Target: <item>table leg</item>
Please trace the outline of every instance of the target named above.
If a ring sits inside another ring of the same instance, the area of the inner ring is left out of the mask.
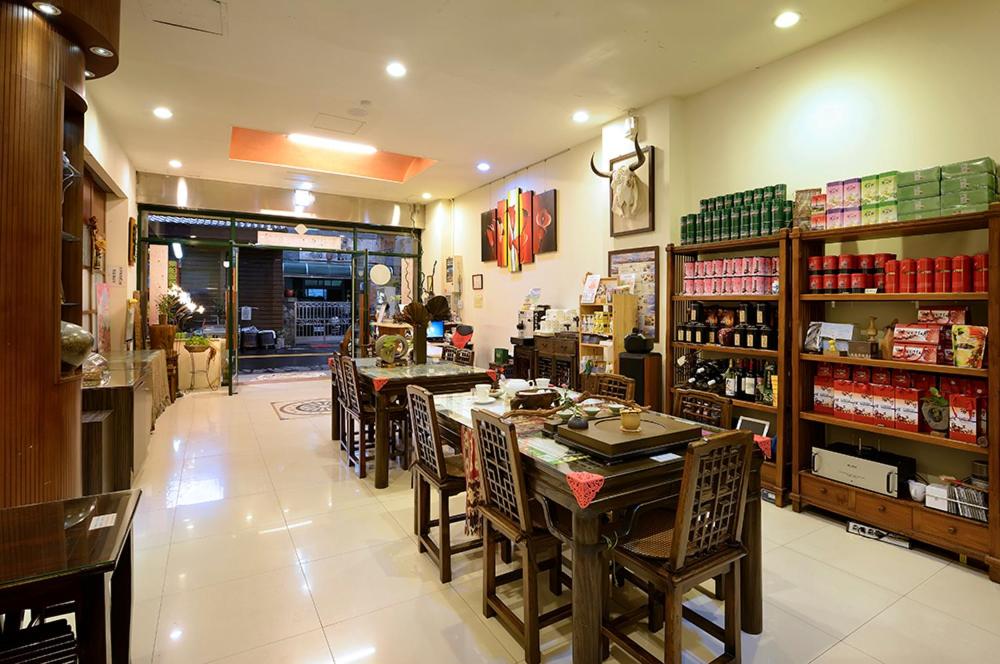
[[[599,528],[601,515],[584,511],[574,511],[572,522],[573,579],[572,592],[573,620],[572,649],[574,664],[598,664],[602,661],[600,649],[600,639],[603,604],[603,576],[608,571],[604,568]]]
[[[81,579],[81,596],[76,611],[76,618],[79,660],[80,664],[108,664],[110,651],[109,644],[107,582],[104,574],[87,575]]]
[[[340,410],[338,402],[339,397],[336,382],[331,380],[331,439],[336,440],[340,439]]]
[[[741,613],[742,631],[751,634],[760,634],[763,628],[762,549],[761,520],[761,507],[759,473],[752,473],[748,489],[750,496],[745,509],[742,540],[749,554],[740,561],[741,604]]]
[[[377,391],[376,396],[375,457],[375,488],[379,489],[388,487],[389,455],[388,409],[389,405],[389,396],[381,391]]]
[[[111,577],[111,626],[111,652],[113,664],[130,664],[130,634],[133,597],[132,584],[132,566],[133,558],[132,535],[130,531],[123,548],[118,563]]]

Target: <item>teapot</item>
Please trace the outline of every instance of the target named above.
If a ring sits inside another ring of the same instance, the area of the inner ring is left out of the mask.
[[[402,336],[398,335],[384,335],[375,340],[374,346],[375,354],[382,364],[391,366],[404,363],[407,355],[410,350],[410,342]]]
[[[501,381],[500,386],[508,397],[513,397],[518,391],[526,389],[533,386],[533,382],[522,379],[514,378]]]

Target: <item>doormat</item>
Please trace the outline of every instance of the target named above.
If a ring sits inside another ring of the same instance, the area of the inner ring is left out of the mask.
[[[282,402],[272,402],[271,404],[280,420],[287,420],[327,415],[332,412],[332,400],[328,398],[326,399],[313,399]]]

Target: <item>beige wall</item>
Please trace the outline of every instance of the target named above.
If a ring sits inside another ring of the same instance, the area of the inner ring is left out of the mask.
[[[112,350],[123,349],[125,315],[128,298],[136,287],[136,268],[127,264],[128,244],[128,217],[137,217],[136,190],[136,173],[127,155],[107,126],[102,121],[100,110],[91,99],[85,118],[85,139],[86,163],[95,173],[104,185],[111,189],[106,202],[106,231],[108,250],[106,260],[107,274],[110,281],[111,268],[121,266],[125,268],[126,281],[124,287],[112,286],[110,306]]]

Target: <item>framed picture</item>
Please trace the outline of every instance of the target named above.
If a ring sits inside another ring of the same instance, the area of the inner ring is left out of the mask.
[[[620,283],[631,284],[637,299],[637,325],[644,336],[651,338],[655,341],[659,341],[659,311],[660,301],[659,254],[660,250],[658,246],[645,247],[611,251],[608,255],[608,272],[609,276],[618,278]]]
[[[554,252],[557,250],[557,201],[555,188],[533,196],[533,213],[534,217],[533,232],[534,254]]]
[[[138,232],[136,219],[130,216],[129,220],[128,231],[129,235],[128,240],[128,265],[133,267],[136,263],[136,259],[138,242]]]
[[[617,237],[654,231],[655,220],[654,207],[655,163],[655,149],[650,145],[640,149],[645,161],[630,173],[635,176],[633,181],[625,183],[626,179],[618,178],[624,181],[616,187],[614,176],[609,179],[610,231],[612,237]],[[639,161],[635,151],[610,159],[611,174],[617,169],[634,165]],[[619,189],[619,195],[623,200],[616,206],[615,189]],[[634,202],[624,200],[626,194],[630,197],[634,197]]]
[[[472,290],[483,290],[483,274],[472,274]]]
[[[497,213],[495,208],[481,213],[481,260],[484,262],[497,262]]]

